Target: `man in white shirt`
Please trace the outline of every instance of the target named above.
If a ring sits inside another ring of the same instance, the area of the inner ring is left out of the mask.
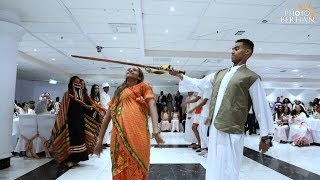
[[[190,110],[195,109],[193,108],[197,105],[196,102],[191,102],[192,100],[196,98],[196,96],[194,96],[194,92],[188,92],[188,97],[187,95],[186,101],[181,104],[182,106],[186,106],[186,116],[185,133],[185,139],[186,141],[191,143],[189,147],[193,147],[192,148],[196,146],[196,142],[197,142],[196,136],[192,128],[193,124],[193,119],[195,116],[194,110],[193,112],[190,112]]]
[[[244,136],[243,132],[244,126],[249,110],[252,104],[255,111],[258,122],[259,120],[261,138],[259,148],[263,154],[269,149],[271,144],[269,134],[274,134],[272,115],[266,99],[266,95],[258,75],[246,67],[246,63],[253,53],[254,46],[253,42],[247,39],[241,39],[236,41],[232,51],[232,58],[233,66],[228,69],[224,69],[208,75],[202,79],[197,79],[191,78],[180,73],[176,69],[172,68],[170,74],[180,78],[179,89],[186,91],[191,91],[198,88],[201,90],[211,88],[212,92],[210,103],[209,114],[207,122],[212,123],[210,127],[209,147],[207,160],[206,175],[206,180],[232,180],[239,179],[240,166],[242,161],[244,142]]]
[[[110,101],[111,100],[109,95],[108,94],[110,85],[106,82],[102,84],[103,91],[100,95],[100,99],[101,99],[100,101],[102,106],[107,109],[109,108],[108,104]],[[111,132],[112,128],[112,123],[109,123],[107,130],[104,137],[103,144],[105,147],[109,147],[109,144],[107,143],[110,139]]]

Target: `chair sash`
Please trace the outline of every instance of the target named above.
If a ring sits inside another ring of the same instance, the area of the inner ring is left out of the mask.
[[[26,152],[26,156],[32,158],[40,159],[34,151],[33,146],[33,140],[38,137],[38,134],[34,135],[31,139],[29,139],[23,135],[20,136],[26,141],[25,146]]]
[[[49,144],[49,141],[44,137],[40,135],[37,136],[41,139],[42,142],[43,140],[44,145],[46,158],[51,158],[51,156],[48,148]]]

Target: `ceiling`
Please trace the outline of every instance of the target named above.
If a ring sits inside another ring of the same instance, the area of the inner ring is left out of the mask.
[[[248,66],[261,76],[266,88],[285,88],[306,89],[310,88],[319,89],[320,75],[320,26],[319,22],[320,14],[320,0],[299,1],[285,0],[140,0],[124,0],[118,1],[102,0],[0,0],[0,9],[13,11],[21,17],[21,26],[27,31],[19,43],[18,70],[18,79],[47,81],[53,79],[63,82],[67,82],[70,76],[75,74],[86,80],[88,84],[99,83],[108,81],[115,86],[123,81],[126,66],[115,64],[71,58],[71,54],[118,60],[156,66],[168,64],[186,71],[189,76],[198,77],[232,65],[230,57],[232,47],[236,39],[249,38],[255,43],[255,52],[248,62]],[[288,11],[299,10],[299,4],[307,7],[308,3],[316,13],[316,22],[296,22],[288,23],[280,21]],[[176,85],[179,80],[169,75],[146,74],[146,78],[149,83],[155,86],[167,86]],[[101,53],[97,52],[96,46],[104,47]],[[246,31],[241,35],[234,35],[238,31]]]

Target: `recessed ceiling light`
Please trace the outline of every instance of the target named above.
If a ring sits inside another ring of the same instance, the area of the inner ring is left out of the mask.
[[[241,35],[246,32],[244,31],[238,31],[234,34],[237,35]]]
[[[38,51],[36,50],[38,49],[33,49],[34,52]]]
[[[51,84],[57,84],[57,81],[52,79],[50,79],[49,82]]]
[[[17,66],[19,65],[17,64],[16,64]]]
[[[120,53],[124,52],[122,51],[124,50],[119,50]]]
[[[305,76],[301,75],[300,74],[300,78],[303,78]]]
[[[173,12],[175,11],[175,7],[174,6],[170,6],[170,11]]]
[[[177,63],[180,63],[179,59],[178,61],[177,59]]]
[[[168,33],[170,31],[167,29],[166,28],[165,33]]]
[[[294,69],[294,70],[291,71],[293,72],[299,72],[299,70],[298,69]]]
[[[53,58],[50,60],[55,61],[55,58]]]
[[[115,80],[110,80],[113,82]]]
[[[117,37],[115,36],[114,35],[113,40],[117,40]]]
[[[259,50],[262,50],[262,48],[259,48]]]
[[[170,80],[167,82],[172,82]]]

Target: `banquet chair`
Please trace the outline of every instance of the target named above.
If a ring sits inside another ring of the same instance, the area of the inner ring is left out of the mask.
[[[27,114],[25,115],[19,115],[19,124],[20,134],[19,139],[15,148],[14,152],[18,152],[19,153],[23,151],[25,151],[27,157],[38,158],[39,158],[36,154],[34,150],[35,146],[36,148],[36,143],[33,141],[38,138],[37,125],[36,115],[31,115]]]
[[[51,156],[49,152],[47,144],[49,139],[50,139],[51,133],[52,130],[55,122],[56,116],[57,115],[51,114],[42,114],[44,115],[39,115],[37,116],[38,132],[38,138],[37,142],[36,151],[38,153],[45,151],[46,157],[48,158],[52,157]]]

